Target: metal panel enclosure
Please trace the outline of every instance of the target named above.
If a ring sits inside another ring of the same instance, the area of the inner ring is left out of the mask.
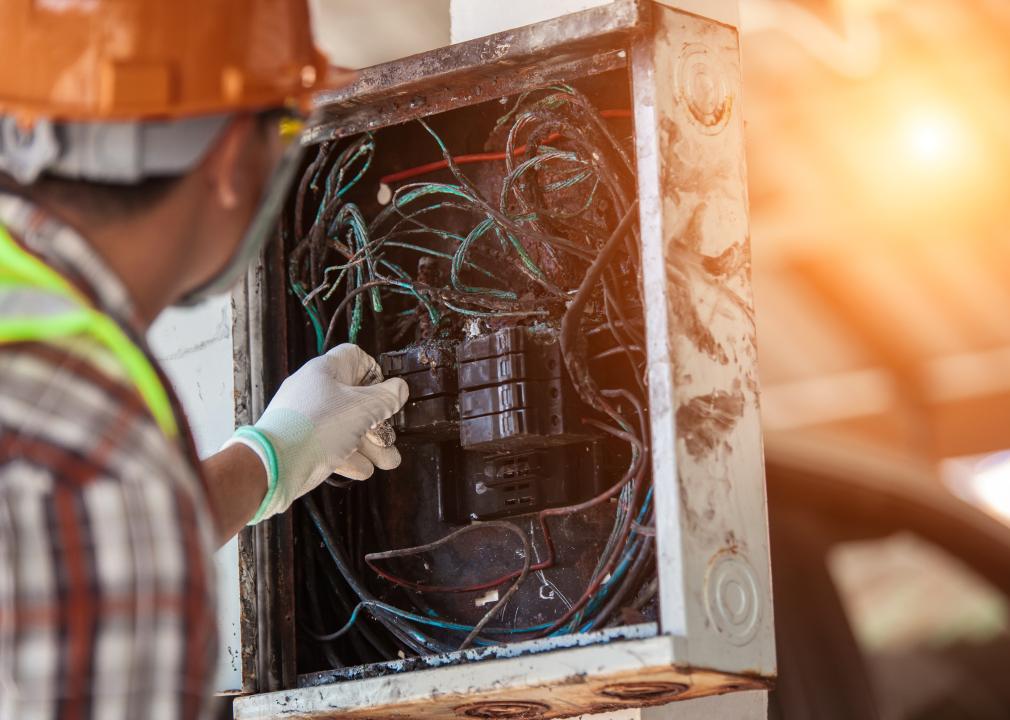
[[[243,661],[245,690],[262,693],[235,701],[236,718],[423,717],[564,717],[606,709],[637,707],[738,690],[759,689],[775,674],[775,663],[767,523],[752,300],[738,34],[735,27],[677,9],[676,3],[619,0],[609,5],[365,70],[354,85],[323,98],[312,142],[346,136],[572,79],[623,69],[633,102],[646,325],[659,585],[659,623],[628,626],[304,676],[294,681],[292,579],[285,563],[292,550],[290,521],[279,519],[247,536],[243,545]],[[236,349],[239,367],[255,357],[265,380],[244,378],[245,403],[262,406],[260,386],[275,387],[286,372],[285,361],[254,345],[283,334],[265,303],[284,296],[281,261],[271,256],[253,273],[237,310],[249,346]]]
[[[667,521],[658,523],[662,631],[679,639],[679,655],[691,665],[762,674],[775,667],[763,455],[759,417],[756,339],[750,277],[750,258],[738,36],[734,29],[656,5],[650,29],[633,42],[632,60],[648,341],[655,483],[659,516]]]

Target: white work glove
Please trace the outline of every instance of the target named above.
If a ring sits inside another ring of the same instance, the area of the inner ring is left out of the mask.
[[[390,437],[381,445],[378,435],[368,432],[400,410],[408,398],[407,384],[399,378],[382,381],[381,371],[374,359],[355,345],[343,344],[310,361],[284,381],[255,426],[239,428],[226,446],[240,442],[255,451],[268,471],[268,492],[251,524],[285,511],[298,498],[314,489],[333,472],[354,480],[364,480],[372,475],[375,467],[386,470],[398,467],[401,458]]]

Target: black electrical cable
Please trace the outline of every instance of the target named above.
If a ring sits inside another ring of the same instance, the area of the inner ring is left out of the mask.
[[[336,541],[312,496],[304,496],[303,504],[319,533],[327,550],[342,575],[360,600],[378,602],[368,589],[358,581],[342,548]],[[379,619],[391,632],[416,653],[421,654],[446,652],[449,648],[422,633],[396,617],[388,617]]]
[[[563,358],[574,385],[582,398],[587,404],[612,416],[614,411],[600,396],[586,366],[584,354],[576,349],[581,328],[584,309],[596,287],[596,283],[607,267],[625,234],[633,224],[637,200],[628,209],[586,273],[576,295],[571,301],[561,321],[560,341]]]
[[[313,626],[320,628],[323,624],[323,615],[318,590],[319,585],[316,570],[316,553],[311,552],[309,548],[305,547],[302,566],[304,573],[304,580],[302,587],[306,588],[306,592],[298,595],[304,602],[307,594],[307,613]],[[322,651],[330,667],[338,668],[344,666],[333,647],[325,643],[322,647]],[[305,623],[300,623],[311,637],[317,634]],[[306,526],[303,530],[303,542],[308,536],[308,529]]]
[[[638,586],[643,572],[647,570],[654,559],[653,549],[654,541],[648,537],[643,543],[627,573],[626,580],[616,588],[606,602],[596,613],[589,625],[588,631],[594,630],[605,626],[608,620],[624,602],[632,589]]]
[[[340,607],[340,611],[347,615],[351,613],[357,602],[354,598],[348,596],[346,580],[341,577],[333,564],[320,562],[320,566],[333,594]],[[395,656],[396,652],[386,639],[380,636],[376,629],[366,623],[362,623],[355,629],[361,633],[362,641],[371,646],[372,651],[381,658],[387,658]],[[328,554],[325,545],[317,550]],[[312,542],[310,546],[315,547],[320,543]],[[352,642],[357,638],[352,635]]]

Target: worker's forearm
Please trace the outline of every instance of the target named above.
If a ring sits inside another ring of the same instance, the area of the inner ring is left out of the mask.
[[[233,444],[203,462],[203,466],[213,513],[217,521],[217,541],[219,546],[224,544],[241,530],[254,516],[267,491],[267,474],[257,454],[243,444]]]

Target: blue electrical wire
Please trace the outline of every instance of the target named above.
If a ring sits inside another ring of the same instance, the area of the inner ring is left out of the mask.
[[[633,540],[625,550],[619,563],[610,577],[590,600],[581,616],[591,615],[599,606],[627,570],[643,541],[640,537]],[[652,499],[653,489],[650,485],[636,520],[640,524],[647,514]],[[573,630],[579,620],[575,620],[572,624],[565,627],[564,632],[558,631],[559,634],[564,634]],[[591,628],[592,620],[578,631],[585,632]]]
[[[428,617],[404,610],[380,601],[366,600],[360,602],[354,609],[345,625],[335,632],[324,635],[314,635],[318,641],[329,641],[337,639],[350,631],[359,618],[362,610],[371,609],[382,611],[410,621],[451,631],[467,633],[473,630],[474,626],[437,619],[437,617]],[[493,635],[517,635],[528,634],[543,630],[551,626],[548,622],[540,625],[523,628],[498,628],[492,627],[484,628],[485,633]]]

